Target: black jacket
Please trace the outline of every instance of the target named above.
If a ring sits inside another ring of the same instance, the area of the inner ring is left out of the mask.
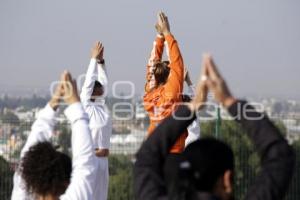
[[[245,199],[262,200],[272,200],[283,199],[289,184],[292,177],[295,161],[295,157],[293,149],[287,143],[278,130],[267,117],[257,120],[248,119],[261,116],[263,114],[255,112],[253,108],[243,101],[238,101],[229,108],[229,113],[233,116],[237,116],[236,121],[240,123],[245,128],[261,157],[261,169],[253,184],[249,188]],[[149,138],[142,145],[136,156],[136,162],[134,168],[134,191],[136,200],[157,200],[161,199],[168,200],[168,196],[165,182],[163,178],[163,166],[171,148],[181,134],[195,118],[187,106],[180,106],[176,112],[176,116],[184,117],[193,116],[188,119],[177,120],[172,116],[168,117],[160,124]],[[198,195],[198,200],[216,199],[209,195]],[[245,113],[247,117],[244,116],[240,113]]]

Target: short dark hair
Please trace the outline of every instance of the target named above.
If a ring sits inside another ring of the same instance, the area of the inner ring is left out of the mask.
[[[99,81],[95,81],[94,85],[94,89],[97,88],[102,88],[103,87],[101,83]]]
[[[193,199],[193,195],[198,192],[205,192],[212,193],[218,179],[224,174],[226,170],[234,170],[234,160],[233,153],[230,147],[225,143],[216,139],[207,137],[195,141],[188,145],[182,154],[174,155],[170,154],[167,158],[164,165],[164,178],[166,182],[166,186],[170,197],[170,199],[182,199],[183,195],[187,199]]]
[[[67,185],[70,181],[72,169],[72,162],[69,156],[60,152],[56,151],[52,144],[48,142],[40,142],[30,148],[28,152],[27,151],[22,159],[20,169],[21,175],[25,182],[26,190],[30,193],[34,195],[41,195],[43,196],[49,194],[56,196],[58,196],[64,193],[67,187]]]
[[[103,85],[98,81],[95,81],[92,94],[91,100],[94,101],[95,101],[95,99],[99,96],[103,95],[104,91],[103,89]]]
[[[153,71],[155,79],[157,85],[164,84],[165,84],[168,78],[170,72],[169,61],[161,61],[163,62],[158,62],[154,64],[154,71]]]
[[[221,141],[214,138],[207,137],[196,141],[187,146],[184,152],[184,157],[189,164],[190,162],[190,174],[189,181],[195,188],[198,191],[212,192],[217,181],[219,177],[223,175],[226,170],[234,170],[234,157],[232,149],[225,143]]]

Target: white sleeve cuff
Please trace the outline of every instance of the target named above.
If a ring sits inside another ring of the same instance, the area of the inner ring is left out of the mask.
[[[87,115],[84,110],[82,104],[79,102],[75,103],[74,103],[70,105],[66,108],[64,112],[66,116],[70,121],[72,123],[73,123],[79,119],[84,119],[82,118],[88,119]]]
[[[94,64],[94,66],[97,62],[98,61],[94,58],[91,58],[90,63],[90,64]]]

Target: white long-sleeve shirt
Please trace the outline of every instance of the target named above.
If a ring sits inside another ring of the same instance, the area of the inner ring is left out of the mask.
[[[92,140],[90,131],[88,125],[88,117],[85,113],[81,103],[74,103],[65,110],[65,114],[71,123],[72,131],[71,141],[72,145],[72,170],[71,181],[65,193],[59,198],[62,200],[88,200],[92,199],[93,193],[93,186],[95,182],[95,176],[96,172],[94,152],[92,148]],[[52,135],[55,124],[55,118],[56,112],[47,104],[45,108],[40,112],[37,119],[32,126],[31,132],[21,153],[21,160],[25,154],[31,147],[39,142],[49,141]],[[21,200],[34,199],[28,195],[25,189],[24,183],[18,171],[14,175],[14,185],[11,200]]]
[[[97,63],[96,59],[91,59],[88,68],[80,95],[83,106],[90,119],[89,126],[91,130],[94,145],[93,148],[105,149],[109,149],[110,145],[110,137],[112,130],[112,122],[107,108],[105,104],[105,97],[107,93],[107,87],[108,81],[105,66],[101,64]],[[106,200],[107,198],[109,177],[108,170],[108,157],[97,157],[97,166],[98,172],[96,176],[96,182],[94,186],[94,196],[93,200]],[[90,101],[94,88],[95,81],[98,81],[102,84],[104,93],[103,95],[97,98],[95,102]]]
[[[105,149],[109,149],[110,143],[110,137],[112,130],[112,122],[107,108],[105,105],[105,97],[107,93],[107,88],[108,80],[106,72],[104,65],[97,63],[96,59],[92,58],[90,61],[81,92],[80,97],[85,110],[89,117],[90,121],[89,126],[91,130],[94,144],[94,148]],[[102,96],[98,97],[94,103],[90,100],[93,92],[95,81],[99,81],[102,84],[104,93]]]

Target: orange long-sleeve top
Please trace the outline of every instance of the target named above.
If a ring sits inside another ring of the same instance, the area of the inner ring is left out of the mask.
[[[144,109],[148,112],[150,119],[150,125],[148,129],[148,134],[151,134],[152,132],[162,120],[169,116],[176,108],[181,101],[182,103],[181,95],[183,91],[184,75],[184,66],[183,59],[180,52],[178,44],[173,35],[169,34],[170,35],[165,36],[165,40],[161,37],[157,37],[154,43],[150,58],[148,62],[146,80],[144,100]],[[163,85],[156,87],[155,84],[155,79],[153,73],[153,66],[156,61],[161,61],[164,48],[164,42],[167,47],[167,53],[169,58],[169,62],[170,72],[167,82]],[[170,152],[173,153],[181,153],[184,149],[185,144],[185,140],[187,136],[187,129],[177,141],[173,147]]]

